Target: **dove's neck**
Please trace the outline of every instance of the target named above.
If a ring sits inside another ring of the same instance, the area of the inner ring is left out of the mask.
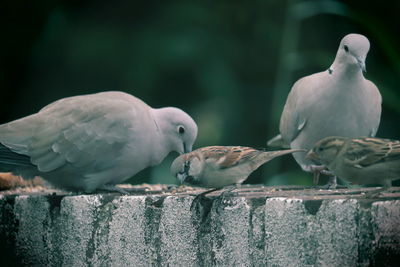
[[[152,143],[153,153],[152,164],[157,165],[162,162],[162,161],[171,151],[171,143],[168,137],[171,133],[171,129],[170,123],[166,116],[165,112],[163,112],[163,109],[152,109],[154,126],[156,130],[156,137]]]
[[[364,79],[363,73],[360,67],[356,64],[352,64],[340,57],[337,57],[331,66],[328,71],[329,74],[340,79],[341,80],[351,80]]]

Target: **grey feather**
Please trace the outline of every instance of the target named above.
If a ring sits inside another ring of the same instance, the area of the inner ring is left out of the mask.
[[[101,93],[65,98],[57,101],[45,107],[35,114],[0,126],[0,143],[6,149],[0,150],[0,158],[4,158],[0,165],[12,155],[16,162],[29,162],[28,167],[33,171],[57,186],[91,191],[104,185],[118,183],[125,180],[145,168],[160,163],[170,151],[177,151],[183,154],[183,143],[191,149],[197,135],[197,127],[192,118],[181,110],[174,108],[154,109],[139,99],[131,95],[120,92],[105,92]],[[178,134],[178,125],[183,125],[186,129],[185,135]],[[18,172],[17,167],[13,172]]]
[[[365,79],[360,66],[360,62],[364,63],[369,49],[369,42],[367,38],[358,34],[349,34],[342,39],[335,59],[329,71],[320,72],[300,79],[292,87],[283,110],[280,123],[280,132],[285,143],[289,143],[291,148],[311,149],[317,141],[328,136],[365,137],[375,135],[380,123],[381,109],[381,96],[378,89],[372,82]],[[297,153],[293,155],[298,163],[304,170],[309,171],[313,162],[305,158],[306,153]],[[344,45],[348,47],[351,52],[345,52]]]

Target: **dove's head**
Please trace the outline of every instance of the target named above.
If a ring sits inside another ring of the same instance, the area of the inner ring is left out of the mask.
[[[313,148],[309,151],[306,157],[316,162],[324,165],[328,165],[335,160],[341,150],[348,139],[349,138],[333,136],[331,137],[327,137],[317,142]]]
[[[351,68],[357,70],[361,70],[364,72],[366,71],[366,67],[365,63],[366,59],[370,46],[368,39],[364,36],[359,34],[348,34],[341,40],[336,57],[335,62],[345,64]]]
[[[196,139],[198,130],[195,122],[188,114],[178,108],[170,107],[165,108],[155,109],[156,121],[157,126],[164,136],[164,144],[169,151],[175,151],[181,154],[189,152],[192,150],[192,147]]]
[[[200,183],[199,179],[202,169],[201,159],[197,156],[195,152],[181,155],[175,159],[171,165],[171,174],[179,180],[181,184],[190,184],[195,185]]]

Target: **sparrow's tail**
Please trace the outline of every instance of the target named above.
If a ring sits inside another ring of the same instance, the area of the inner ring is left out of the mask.
[[[303,152],[304,153],[308,151],[304,149],[289,149],[287,150],[269,151],[265,151],[265,152],[261,154],[262,160],[262,164],[264,164],[269,161],[277,157],[282,156],[288,154],[299,152]]]

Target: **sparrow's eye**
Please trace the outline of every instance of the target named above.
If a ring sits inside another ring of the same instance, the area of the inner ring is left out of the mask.
[[[323,147],[319,147],[318,150],[318,152],[321,152],[325,149]]]
[[[179,126],[178,129],[179,134],[184,134],[185,132],[185,128],[183,126]]]
[[[349,51],[349,49],[347,45],[344,45],[344,49],[347,54]]]

